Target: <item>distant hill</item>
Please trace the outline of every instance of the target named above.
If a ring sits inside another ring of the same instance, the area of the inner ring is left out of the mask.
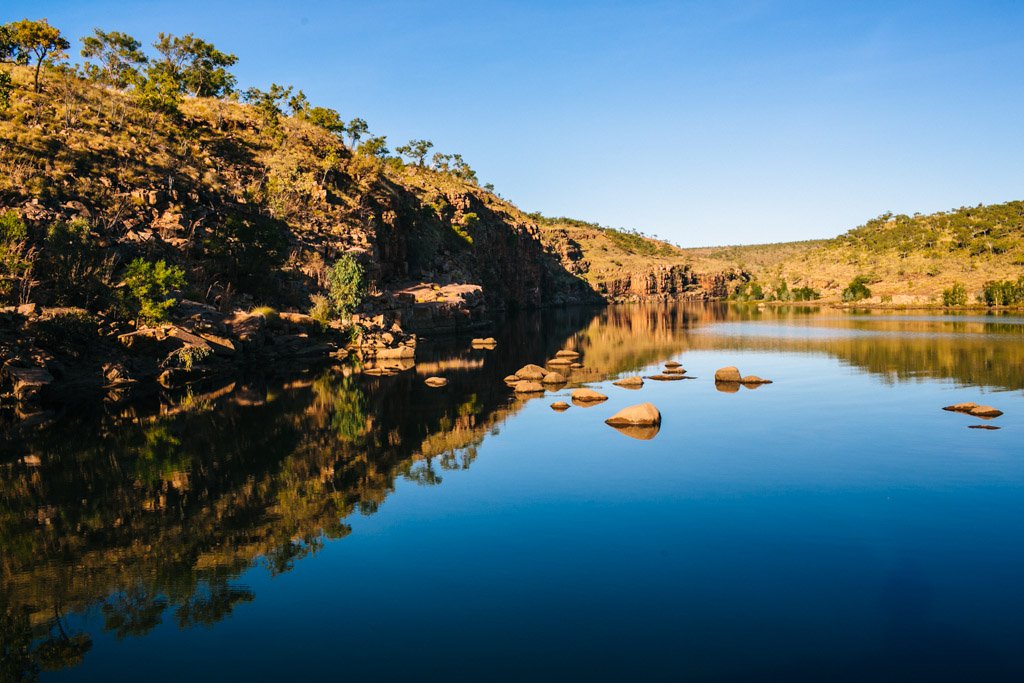
[[[707,269],[739,268],[747,271],[769,296],[784,281],[789,289],[804,286],[818,290],[824,299],[839,299],[843,289],[855,278],[862,276],[870,289],[872,301],[900,303],[939,303],[944,290],[958,283],[964,285],[970,302],[974,302],[986,283],[993,280],[1015,280],[1024,273],[1024,201],[1012,201],[1002,204],[965,207],[946,212],[915,216],[884,214],[833,239],[760,245],[690,249],[682,250],[696,267]]]

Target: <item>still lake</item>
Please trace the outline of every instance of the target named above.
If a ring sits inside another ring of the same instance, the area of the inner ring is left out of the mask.
[[[1024,318],[1006,315],[923,315],[711,304],[568,309],[513,316],[495,328],[496,349],[471,349],[467,338],[427,340],[414,366],[386,376],[327,369],[249,377],[127,407],[78,407],[41,431],[5,426],[0,455],[0,680],[87,681],[325,680],[506,681],[572,680],[1021,681],[1024,673]],[[569,385],[539,398],[517,399],[501,379],[526,363],[542,363],[564,347],[582,353]],[[652,440],[630,439],[602,422],[622,407],[647,400],[660,408],[664,423]],[[619,388],[610,381],[630,374],[652,375],[674,358],[696,379]],[[775,381],[755,389],[715,387],[714,370],[728,364]],[[548,406],[582,384],[606,393],[609,401],[558,413]],[[987,422],[940,408],[963,400],[994,405],[1006,414]],[[431,374],[450,379],[443,389],[423,386]]]

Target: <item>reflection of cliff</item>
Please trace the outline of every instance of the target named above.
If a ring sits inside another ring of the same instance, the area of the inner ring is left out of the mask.
[[[950,379],[962,384],[1017,390],[1024,390],[1024,325],[998,322],[999,318],[941,318],[898,316],[881,314],[856,317],[834,312],[816,312],[808,316],[807,310],[741,308],[730,311],[729,321],[757,320],[766,325],[741,329],[709,328],[687,335],[686,343],[690,348],[705,350],[753,350],[827,354],[851,365],[893,380]],[[772,322],[785,323],[786,327],[772,328]]]
[[[580,309],[563,316],[524,316],[510,323],[493,352],[458,348],[426,350],[425,365],[444,370],[450,385],[443,390],[428,389],[415,371],[388,377],[361,377],[339,370],[288,383],[251,381],[167,404],[63,421],[45,430],[12,435],[0,447],[0,639],[35,643],[23,663],[24,670],[72,665],[84,657],[91,641],[87,634],[74,633],[65,616],[99,605],[106,628],[120,636],[144,634],[166,619],[184,627],[215,622],[255,595],[237,579],[258,561],[273,573],[285,572],[299,559],[316,552],[326,540],[344,537],[350,530],[343,520],[354,512],[373,513],[402,478],[426,485],[440,482],[445,470],[468,468],[487,433],[519,406],[501,380],[508,367],[546,354],[592,315]]]

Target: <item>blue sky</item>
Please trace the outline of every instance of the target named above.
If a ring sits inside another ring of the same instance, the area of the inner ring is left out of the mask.
[[[486,2],[288,2],[3,0],[0,20],[46,17],[75,39],[97,27],[128,32],[148,44],[158,31],[196,34],[237,55],[240,86],[286,83],[302,88],[313,102],[368,121],[373,131],[397,145],[413,137],[427,137],[442,151],[461,153],[485,181],[523,208],[638,229],[689,246],[830,237],[887,210],[912,213],[1024,198],[1024,2],[807,2],[760,0],[705,2]]]

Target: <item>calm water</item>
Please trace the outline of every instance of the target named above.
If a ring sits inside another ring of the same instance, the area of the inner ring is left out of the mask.
[[[283,377],[252,377],[126,408],[81,409],[39,432],[6,427],[0,457],[0,680],[88,681],[273,680],[784,680],[791,681],[1024,680],[1024,318],[855,314],[827,310],[636,306],[519,316],[496,329],[497,350],[471,350],[464,338],[422,347],[418,366],[386,377],[323,369]],[[527,362],[541,362],[566,346],[580,350],[584,365],[567,388],[527,401],[515,399],[500,379]],[[645,400],[660,407],[665,423],[652,440],[635,440],[602,424],[617,409]],[[657,383],[632,391],[610,385],[619,375],[653,373],[668,359],[679,359],[697,380]],[[712,372],[725,364],[775,380],[775,384],[731,393],[716,390]],[[992,404],[1006,412],[995,431],[966,428],[982,421],[939,409],[960,400]],[[555,413],[548,405],[582,382],[609,394],[607,403]],[[421,381],[432,373],[449,377],[449,387],[429,390]]]

